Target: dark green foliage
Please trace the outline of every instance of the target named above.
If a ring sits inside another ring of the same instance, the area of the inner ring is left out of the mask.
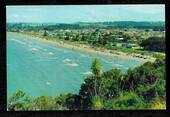
[[[80,108],[81,102],[81,97],[79,95],[71,94],[70,93],[65,95],[60,95],[60,96],[55,98],[56,103],[71,110],[76,110]]]
[[[81,97],[77,95],[72,94],[69,94],[65,95],[60,95],[59,97],[53,98],[55,97],[45,96],[38,97],[34,99],[33,99],[29,97],[24,97],[21,99],[14,102],[9,103],[8,106],[8,110],[16,110],[14,111],[21,110],[69,110],[67,109],[75,110],[79,109]],[[20,91],[18,91],[17,94],[20,93]],[[15,96],[16,94],[12,95]]]
[[[138,96],[135,92],[120,92],[119,97],[112,99],[106,101],[104,108],[106,110],[131,110],[131,109],[135,110],[140,109],[144,109],[144,103],[142,98]]]
[[[166,85],[165,76],[166,75],[165,68],[165,61],[163,60],[156,60],[155,63],[152,63],[148,62],[141,66],[133,70],[129,70],[128,73],[125,78],[123,83],[122,84],[123,89],[126,90],[134,90],[138,95],[142,96],[145,100],[146,101],[151,100],[158,96],[165,99],[166,92],[165,89],[165,83]]]
[[[127,74],[124,80],[124,89],[128,90],[126,89],[130,88],[128,89],[135,89],[138,85],[142,84],[140,85],[144,85],[147,84],[145,85],[153,84],[159,79],[161,78],[158,76],[156,76],[161,74],[162,76],[164,72],[160,71],[158,71],[158,69],[154,67],[154,64],[149,62],[146,62],[145,64],[133,70],[129,69]],[[164,69],[159,69],[162,70],[164,71]]]
[[[165,50],[165,37],[151,37],[147,39],[142,42],[141,45],[143,47],[147,50],[159,52],[164,52]]]
[[[90,76],[86,78],[84,82],[81,86],[79,93],[79,94],[82,98],[82,102],[81,109],[87,109],[87,110],[91,109],[92,103],[92,98],[95,94],[94,83],[95,85],[95,78],[91,76]]]
[[[126,42],[132,38],[128,35],[126,34],[125,33],[122,37],[124,38],[123,42]]]
[[[120,87],[122,81],[123,75],[119,69],[112,69],[103,73],[103,77],[104,77],[102,81],[102,86],[103,94],[105,95],[105,99],[116,97],[117,97],[120,90],[121,90]]]
[[[105,78],[112,78],[114,80],[121,80],[123,76],[120,69],[111,69],[111,70],[104,72],[103,75]]]

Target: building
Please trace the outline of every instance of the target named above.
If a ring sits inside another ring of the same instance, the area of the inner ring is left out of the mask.
[[[115,46],[119,46],[120,47],[121,46],[134,49],[141,49],[143,48],[138,45],[139,44],[127,43],[120,43],[114,42],[110,45]]]
[[[122,46],[122,43],[113,42],[111,45],[114,46]]]
[[[138,45],[139,44],[126,43],[125,46],[126,47],[134,49],[141,49],[143,48]]]

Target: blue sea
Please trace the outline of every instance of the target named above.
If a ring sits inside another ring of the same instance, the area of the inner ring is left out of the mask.
[[[78,51],[55,46],[35,39],[31,39],[31,37],[23,36],[12,33],[7,33],[7,93],[8,99],[12,94],[18,90],[22,90],[26,92],[26,94],[33,97],[42,96],[57,96],[61,94],[72,93],[78,93],[81,85],[84,81],[85,76],[91,73],[91,64],[94,58],[98,58],[100,60],[103,67],[103,72],[110,69],[115,68],[121,69],[124,74],[129,68],[133,68],[140,65],[144,63],[143,61],[134,60],[125,58],[114,57],[102,56],[97,55]]]

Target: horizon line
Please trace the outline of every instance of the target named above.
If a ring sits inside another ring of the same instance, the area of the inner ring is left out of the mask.
[[[167,22],[162,20],[163,21],[147,21],[143,20],[139,21],[125,20],[118,20],[116,21],[100,21],[90,22],[86,21],[88,22],[84,21],[70,22],[71,23],[63,22],[5,22],[8,23],[52,23],[65,24],[70,24],[83,23],[97,23],[110,22]]]

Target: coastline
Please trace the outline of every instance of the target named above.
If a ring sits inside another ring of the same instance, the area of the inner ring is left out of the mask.
[[[66,43],[60,40],[58,41],[48,40],[44,38],[32,35],[20,33],[14,32],[10,32],[12,33],[25,36],[30,37],[33,39],[35,39],[43,42],[48,43],[57,47],[61,47],[65,48],[79,51],[84,52],[86,52],[92,54],[101,55],[113,57],[117,57],[130,59],[137,60],[145,62],[150,61],[150,62],[154,62],[156,60],[152,58],[153,59],[147,59],[135,57],[126,53],[117,51],[109,50],[101,48],[93,48],[90,46],[83,44],[77,44],[79,45],[75,44],[73,46],[73,43]]]

